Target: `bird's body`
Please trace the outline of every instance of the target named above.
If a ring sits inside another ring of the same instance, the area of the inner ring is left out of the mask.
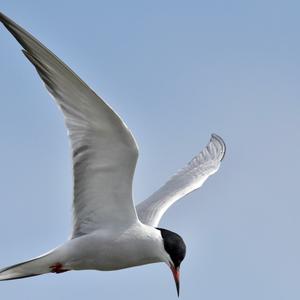
[[[157,227],[163,214],[174,202],[201,186],[207,178],[218,170],[225,153],[225,144],[219,136],[213,134],[207,146],[155,193],[135,207],[132,197],[132,182],[138,155],[138,147],[132,134],[118,115],[67,66],[28,32],[0,12],[0,20],[23,47],[23,53],[34,66],[52,96],[63,113],[71,144],[73,159],[74,187],[73,212],[73,229],[71,238],[62,245],[43,255],[26,262],[11,266],[0,270],[0,280],[18,279],[48,273],[60,273],[72,270],[90,269],[107,271],[120,269],[157,262],[164,262],[171,268],[179,293],[179,267],[185,256],[186,249],[182,238],[176,233]]]
[[[99,229],[94,232],[68,241],[63,245],[54,250],[58,257],[57,262],[62,263],[63,269],[70,270],[79,270],[90,269],[106,271],[116,270],[141,265],[152,263],[161,262],[162,255],[164,252],[164,248],[160,231],[150,226],[138,222],[125,229],[116,231],[107,229]]]
[[[153,263],[170,261],[170,257],[165,251],[161,234],[159,229],[137,222],[129,227],[118,230],[109,228],[99,229],[91,233],[67,241],[62,245],[35,259],[14,266],[14,272],[11,268],[4,269],[0,274],[1,280],[10,279],[18,277],[25,272],[28,277],[47,273],[60,273],[73,270],[93,270],[110,271]]]

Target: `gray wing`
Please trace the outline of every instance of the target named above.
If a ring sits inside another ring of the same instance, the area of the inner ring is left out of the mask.
[[[102,227],[113,227],[124,226],[137,221],[136,211],[132,199],[132,181],[138,154],[137,146],[133,137],[127,127],[116,113],[81,80],[74,72],[30,34],[0,12],[0,20],[22,46],[24,54],[35,67],[38,73],[63,113],[71,143],[73,158],[74,185],[73,218],[74,222],[73,229],[73,237],[88,233]]]
[[[224,141],[220,137],[215,134],[213,134],[207,146],[183,168],[168,181],[158,190],[148,198],[136,206],[136,208],[140,221],[151,226],[157,227],[161,218],[168,208],[176,201],[198,188],[201,187],[208,177],[216,172],[219,168],[221,162],[225,154],[226,149]]]

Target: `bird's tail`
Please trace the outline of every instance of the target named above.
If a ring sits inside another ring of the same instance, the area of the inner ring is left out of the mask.
[[[51,272],[60,273],[56,271],[62,272],[67,270],[61,270],[55,261],[55,256],[52,251],[45,254],[27,261],[7,267],[1,270],[0,271],[0,281],[5,280],[19,279],[44,274]]]

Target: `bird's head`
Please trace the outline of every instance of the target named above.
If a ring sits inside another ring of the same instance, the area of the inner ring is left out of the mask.
[[[180,266],[185,256],[186,252],[186,246],[182,238],[177,234],[171,231],[164,229],[160,228],[156,228],[160,230],[163,242],[164,249],[167,255],[166,263],[167,263],[171,270],[176,284],[177,292],[177,293],[179,297],[180,279]]]

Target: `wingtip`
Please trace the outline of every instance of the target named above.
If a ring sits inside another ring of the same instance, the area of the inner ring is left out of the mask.
[[[220,161],[222,161],[224,159],[226,152],[226,145],[223,139],[218,135],[214,133],[212,134],[211,135],[211,141],[215,140],[220,144],[222,148]]]
[[[5,17],[5,16],[0,10],[0,20],[4,19]]]
[[[7,27],[8,23],[10,23],[13,21],[9,19],[5,14],[0,11],[0,22],[2,22],[5,27],[6,25]]]

